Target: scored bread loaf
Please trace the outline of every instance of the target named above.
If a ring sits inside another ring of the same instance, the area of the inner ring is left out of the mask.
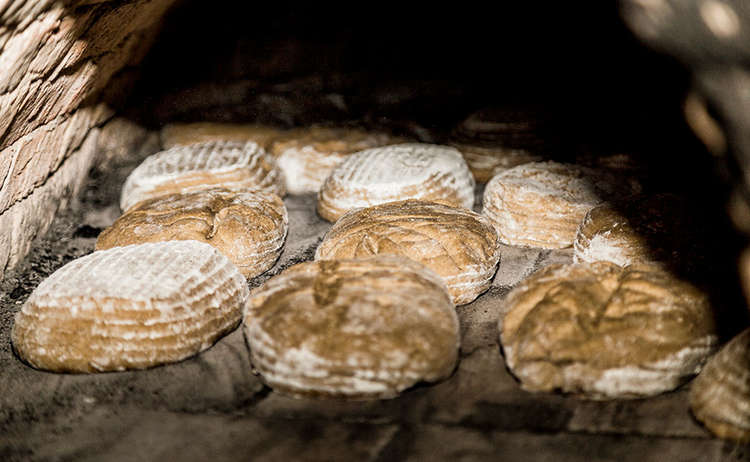
[[[441,278],[420,264],[401,257],[377,256],[369,259],[307,262],[293,266],[252,292],[244,318],[243,330],[250,349],[252,363],[265,383],[275,390],[294,395],[356,399],[388,398],[421,381],[433,382],[447,377],[454,369],[458,358],[459,334],[457,316]]]
[[[215,141],[255,142],[264,149],[268,149],[273,141],[284,135],[285,130],[275,127],[257,124],[240,124],[205,122],[198,122],[194,123],[177,123],[165,125],[160,132],[161,145],[165,150],[173,147]]]
[[[511,245],[556,249],[572,245],[579,225],[587,212],[592,208],[610,198],[632,194],[638,191],[613,175],[585,167],[548,161],[523,164],[498,174],[488,183],[484,193],[483,212],[496,226],[502,242]]]
[[[496,230],[488,219],[470,210],[424,201],[409,199],[350,211],[341,217],[328,232],[316,251],[315,260],[328,260],[370,257],[374,255],[400,255],[422,263],[444,279],[454,303],[458,305],[468,303],[489,288],[500,258],[500,245]]]
[[[213,343],[238,325],[248,292],[245,279],[230,261],[209,245],[194,241],[172,241],[120,247],[96,252],[71,262],[56,271],[37,287],[17,315],[11,336],[14,348],[20,357],[34,367],[57,372],[93,372],[141,369],[184,359],[210,347]]]
[[[121,209],[125,211],[140,201],[168,194],[185,193],[219,187],[235,191],[261,190],[271,192],[283,197],[285,192],[283,175],[277,166],[273,157],[253,142],[213,141],[183,146],[179,146],[157,153],[145,159],[128,177],[123,187],[120,202]]]
[[[403,142],[403,140],[383,133],[365,131],[360,129],[333,127],[312,126],[290,130],[282,137],[276,139],[270,148],[270,152],[276,156],[277,162],[285,177],[287,193],[300,194],[313,192],[317,193],[328,175],[337,166],[350,154],[366,149]]]
[[[415,143],[406,143],[364,150],[351,155],[332,171],[319,191],[317,208],[320,216],[329,221],[335,221],[348,210],[411,198],[443,203],[448,205],[472,209],[474,202],[474,180],[462,156],[456,149],[446,146]]]
[[[508,367],[521,382],[523,388],[532,391],[550,391],[559,390],[597,399],[644,397],[672,390],[698,372],[717,344],[717,337],[713,315],[707,296],[691,285],[681,281],[655,266],[639,264],[623,268],[608,262],[597,262],[592,264],[552,265],[539,271],[520,283],[504,299],[500,324],[500,340]]]
[[[246,278],[252,278],[270,269],[281,254],[288,228],[287,210],[281,199],[273,193],[260,191],[248,192],[234,192],[222,189],[212,189],[184,194],[172,194],[142,201],[132,207],[99,235],[96,245],[97,251],[117,246],[174,240],[196,240],[210,244],[231,260]]]

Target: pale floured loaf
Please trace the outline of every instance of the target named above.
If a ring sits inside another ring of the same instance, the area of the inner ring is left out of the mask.
[[[13,346],[20,357],[36,368],[61,372],[95,372],[145,368],[184,359],[210,347],[214,342],[237,326],[249,291],[245,279],[230,261],[209,245],[194,241],[171,241],[120,247],[96,252],[73,261],[55,272],[37,287],[16,317],[12,333]]]
[[[236,191],[261,190],[271,192],[283,197],[285,191],[283,175],[277,166],[274,158],[254,142],[214,141],[175,147],[155,154],[145,159],[128,177],[123,187],[120,202],[121,209],[125,211],[140,201],[164,195],[176,193],[186,193],[218,187]]]
[[[419,382],[439,381],[452,373],[458,358],[459,326],[453,305],[440,277],[420,264],[401,257],[377,256],[368,259],[308,262],[293,266],[252,292],[244,319],[244,333],[250,349],[252,362],[264,381],[275,390],[294,395],[359,399],[394,397],[403,390]]]
[[[640,264],[623,268],[608,262],[598,262],[591,264],[553,265],[543,269],[523,281],[507,295],[503,303],[503,315],[500,321],[500,340],[508,367],[520,381],[523,388],[532,391],[564,391],[595,399],[645,397],[674,389],[698,372],[717,343],[713,314],[706,295],[655,266]]]
[[[332,171],[325,181],[318,194],[318,213],[327,220],[335,221],[348,210],[411,198],[426,200],[469,209],[473,207],[475,182],[461,154],[455,148],[429,144],[407,143],[370,149],[353,154]]]
[[[294,194],[317,192],[331,171],[352,153],[375,147],[399,143],[404,140],[382,133],[350,128],[312,126],[304,128],[294,129],[274,141],[269,150],[276,156],[278,164],[285,176],[287,192]]]
[[[353,210],[342,216],[328,232],[316,252],[315,259],[335,259],[364,258],[376,255],[400,255],[421,262],[444,279],[454,303],[458,305],[468,303],[489,288],[500,258],[500,245],[496,230],[488,219],[470,210],[417,200],[407,200],[388,203],[366,208]]]
[[[694,416],[718,437],[745,443],[750,442],[750,329],[746,329],[727,344],[707,362],[706,366],[691,384],[689,397],[691,410]]]
[[[142,201],[132,207],[99,235],[96,245],[97,251],[117,246],[174,240],[196,240],[210,244],[231,260],[246,278],[252,278],[270,269],[281,254],[288,228],[287,210],[282,200],[276,194],[261,191],[247,192],[234,192],[222,189],[212,189],[184,194],[172,194]]]
[[[579,224],[590,209],[610,198],[631,194],[637,191],[614,176],[598,170],[550,161],[529,163],[512,168],[497,175],[486,185],[483,201],[483,213],[495,224],[502,242],[512,245],[547,248],[563,248],[572,245]]]
[[[256,124],[241,124],[206,122],[196,122],[194,123],[177,123],[165,125],[160,132],[161,145],[165,149],[179,146],[216,141],[254,142],[265,149],[268,149],[273,141],[284,135],[285,130],[271,126]]]
[[[696,231],[700,224],[691,216],[692,208],[683,200],[673,194],[660,194],[652,196],[638,196],[615,202],[602,204],[590,210],[579,225],[574,242],[574,262],[608,261],[623,266],[638,262],[648,262],[663,266],[688,269],[696,264],[699,258],[697,241],[700,233]]]

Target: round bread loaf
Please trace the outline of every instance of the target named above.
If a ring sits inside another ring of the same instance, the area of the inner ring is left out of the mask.
[[[408,143],[369,149],[353,154],[332,171],[325,181],[318,194],[318,213],[327,220],[335,221],[348,210],[394,201],[412,198],[444,203],[448,205],[472,209],[474,201],[474,179],[460,153],[452,147],[427,144]]]
[[[592,208],[610,198],[635,192],[612,175],[592,169],[549,161],[524,164],[505,171],[493,177],[486,187],[483,200],[483,214],[492,220],[498,231],[502,242],[511,245],[556,249],[572,245],[578,227],[587,212]]]
[[[595,399],[645,397],[674,389],[700,370],[717,341],[713,316],[707,297],[691,285],[680,281],[657,267],[639,264],[623,268],[608,262],[598,262],[590,264],[551,265],[532,275],[510,292],[504,300],[503,316],[500,322],[500,339],[508,367],[521,382],[523,388],[532,391],[549,391],[560,390]]]
[[[171,241],[120,247],[96,252],[73,261],[56,271],[38,286],[16,316],[11,336],[14,348],[20,357],[36,368],[60,372],[95,372],[140,369],[181,360],[208,348],[218,339],[235,328],[240,321],[248,290],[245,279],[230,261],[209,245],[193,241]]]
[[[213,141],[255,142],[264,149],[268,149],[273,141],[283,135],[285,131],[279,128],[257,124],[239,124],[203,122],[185,123],[168,124],[161,129],[160,134],[161,145],[165,150],[177,146],[182,146]]]
[[[451,374],[458,359],[459,333],[457,316],[441,278],[420,264],[404,258],[378,255],[369,259],[307,262],[290,268],[252,292],[244,319],[244,331],[254,366],[265,382],[275,390],[295,395],[360,399],[394,397],[403,390],[421,381],[437,381]]]
[[[287,193],[300,194],[313,192],[317,193],[328,175],[337,166],[349,155],[355,152],[376,147],[403,142],[403,140],[381,133],[370,132],[357,129],[314,126],[291,130],[284,136],[274,141],[270,151],[276,156],[278,164],[285,176]]]
[[[379,255],[400,255],[422,263],[443,278],[454,303],[458,305],[468,303],[489,288],[500,258],[500,245],[496,230],[486,218],[470,210],[417,200],[406,200],[353,210],[342,216],[328,232],[315,253],[316,260],[363,258]]]
[[[270,269],[281,254],[288,228],[288,218],[286,208],[282,200],[275,194],[261,191],[249,192],[233,192],[220,188],[183,194],[172,194],[142,201],[132,207],[99,235],[96,245],[97,251],[118,246],[175,240],[197,240],[213,246],[232,261],[246,278],[252,278]]]
[[[745,443],[750,442],[750,329],[746,329],[727,344],[707,362],[706,366],[691,384],[689,397],[691,410],[696,419],[700,421],[711,431],[719,437]]]
[[[685,201],[672,194],[660,194],[653,196],[641,196],[614,203],[605,203],[591,209],[585,216],[578,228],[574,242],[574,262],[608,261],[623,266],[639,262],[648,262],[662,266],[686,267],[693,264],[697,258],[697,241],[699,223],[690,217],[691,210]]]
[[[233,141],[225,142],[214,141],[175,147],[148,157],[130,174],[125,183],[121,194],[120,207],[124,212],[140,201],[174,193],[186,193],[218,187],[236,191],[260,190],[274,193],[283,196],[285,191],[283,175],[277,166],[274,158],[253,142],[242,143]]]

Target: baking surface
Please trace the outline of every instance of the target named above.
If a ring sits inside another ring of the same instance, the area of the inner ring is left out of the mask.
[[[139,159],[134,159],[93,175],[77,209],[59,217],[47,237],[39,241],[19,271],[0,283],[0,459],[7,461],[23,460],[297,460],[477,460],[576,461],[580,460],[693,461],[750,460],[750,450],[713,437],[688,414],[688,386],[651,399],[596,402],[555,394],[534,394],[523,391],[506,369],[497,342],[498,303],[518,281],[545,265],[572,260],[572,249],[548,250],[504,246],[498,272],[489,291],[470,304],[457,307],[462,337],[459,367],[449,379],[433,385],[417,386],[394,400],[355,402],[288,398],[265,388],[251,370],[249,354],[239,328],[205,352],[184,362],[143,371],[86,375],[53,374],[32,369],[13,355],[9,339],[14,316],[38,282],[65,263],[92,251],[98,232],[118,217],[117,199],[121,183]],[[315,214],[315,195],[286,196],[290,229],[285,249],[273,269],[249,282],[253,288],[294,263],[311,260],[318,244],[331,225]],[[477,186],[477,211],[483,187]]]

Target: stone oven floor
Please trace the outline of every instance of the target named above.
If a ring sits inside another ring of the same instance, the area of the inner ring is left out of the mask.
[[[450,378],[438,384],[415,387],[393,400],[350,402],[287,398],[264,387],[252,371],[242,332],[238,329],[204,353],[183,362],[144,371],[90,375],[62,375],[39,371],[26,366],[13,354],[9,339],[14,315],[40,280],[67,262],[92,251],[97,233],[119,214],[116,202],[123,179],[138,161],[132,160],[93,174],[79,204],[67,214],[58,217],[46,237],[38,241],[21,267],[0,283],[0,461],[78,460],[159,460],[204,461],[245,460],[358,461],[425,460],[478,461],[493,460],[556,461],[729,461],[750,460],[748,448],[714,438],[688,414],[687,387],[651,399],[596,402],[555,394],[534,394],[523,391],[506,369],[497,342],[498,302],[518,281],[544,265],[571,260],[571,250],[551,251],[505,247],[492,289],[470,304],[458,307],[462,335],[461,364]],[[314,195],[286,197],[291,223],[286,249],[274,269],[250,282],[253,287],[295,263],[308,260],[330,225],[316,215]]]

